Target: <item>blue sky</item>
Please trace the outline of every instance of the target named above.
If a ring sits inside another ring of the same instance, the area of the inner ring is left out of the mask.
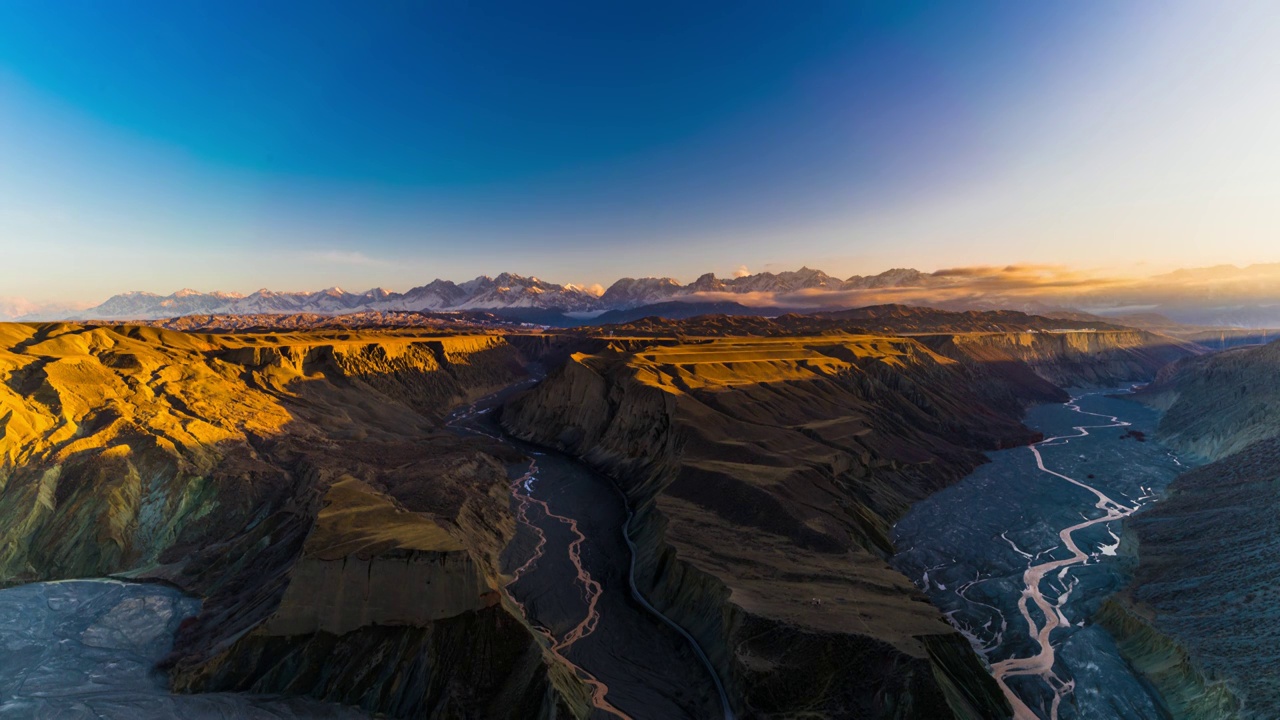
[[[842,276],[910,265],[926,269],[966,264],[1057,263],[1106,272],[1200,264],[1280,260],[1277,206],[1279,23],[1266,3],[1038,2],[587,3],[35,2],[0,3],[0,252],[0,294],[38,301],[96,301],[121,290],[389,287],[510,270],[589,285],[627,275],[672,275],[820,266]]]

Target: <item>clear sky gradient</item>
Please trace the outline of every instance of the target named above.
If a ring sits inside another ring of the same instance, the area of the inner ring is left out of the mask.
[[[843,276],[907,265],[924,269],[976,264],[1049,263],[1108,273],[1147,273],[1178,266],[1280,261],[1280,12],[1273,2],[1024,2],[397,2],[129,2],[12,0],[0,4],[0,295],[38,302],[97,301],[122,290],[366,289],[376,285],[402,290],[438,277],[461,279],[508,270],[583,285],[629,276],[793,269],[805,263]]]

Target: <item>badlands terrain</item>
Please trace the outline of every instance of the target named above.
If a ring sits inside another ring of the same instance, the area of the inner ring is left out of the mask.
[[[0,325],[0,585],[105,577],[165,585],[199,602],[158,664],[171,691],[302,698],[395,717],[1001,718],[1012,710],[980,654],[907,577],[890,567],[893,524],[914,505],[983,465],[985,452],[1026,445],[1041,437],[1021,421],[1028,406],[1067,400],[1066,386],[1112,387],[1142,380],[1204,349],[1164,335],[1097,322],[1071,322],[1017,314],[949,313],[892,308],[842,316],[662,320],[561,332],[485,325],[368,328],[326,320],[227,332],[62,323]]]
[[[522,353],[496,335],[432,338],[406,333],[363,337],[344,334],[201,336],[145,328],[60,325],[3,325],[2,371],[3,533],[0,581],[7,585],[33,581],[118,575],[169,584],[204,600],[199,613],[179,627],[171,653],[161,662],[175,691],[226,690],[301,694],[402,716],[550,717],[584,703],[581,685],[547,658],[526,621],[501,601],[499,555],[515,531],[501,449],[458,438],[441,427],[448,409],[498,389],[522,376]]]

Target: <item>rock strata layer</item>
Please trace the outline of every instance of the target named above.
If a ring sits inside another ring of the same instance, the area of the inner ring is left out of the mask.
[[[1028,403],[1066,399],[1060,386],[1143,380],[1171,360],[1194,354],[1186,345],[1140,331],[957,333],[901,338],[830,333],[817,337],[687,338],[619,338],[604,352],[576,355],[539,387],[508,405],[501,419],[519,437],[571,452],[616,478],[636,513],[630,530],[638,547],[640,584],[653,603],[697,636],[745,717],[1007,717],[1009,705],[965,639],[953,630],[904,577],[886,567],[890,526],[912,503],[961,478],[983,461],[981,451],[1023,444],[1035,438],[1018,420]]]

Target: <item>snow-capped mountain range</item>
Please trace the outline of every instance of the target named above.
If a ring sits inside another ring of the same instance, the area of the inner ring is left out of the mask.
[[[81,311],[38,309],[18,299],[0,299],[0,317],[27,320],[157,320],[189,315],[340,314],[369,311],[507,311],[535,322],[559,312],[580,320],[610,311],[639,311],[650,305],[667,304],[666,311],[688,313],[688,303],[711,303],[771,311],[851,308],[882,304],[922,305],[949,310],[1010,309],[1033,313],[1078,310],[1097,314],[1158,313],[1183,323],[1253,327],[1280,327],[1280,264],[1189,269],[1147,278],[1115,279],[1091,277],[1054,267],[1024,266],[957,268],[928,272],[895,268],[878,274],[840,278],[809,268],[777,273],[765,272],[724,279],[708,273],[687,284],[669,277],[622,278],[603,291],[508,273],[457,283],[440,279],[401,293],[378,288],[353,294],[336,287],[316,292],[276,292],[264,289],[248,295],[182,290],[169,295],[135,292],[116,295],[100,305]]]
[[[734,278],[719,278],[709,273],[686,285],[672,278],[622,278],[600,294],[578,285],[563,285],[511,273],[479,277],[461,284],[439,279],[401,293],[378,288],[355,294],[335,287],[315,292],[279,292],[263,289],[248,295],[219,292],[203,293],[185,288],[168,296],[142,292],[131,292],[113,296],[102,304],[78,313],[74,319],[122,320],[164,318],[196,314],[311,313],[334,314],[373,310],[450,311],[512,309],[543,309],[577,313],[589,313],[632,308],[680,298],[695,300],[719,296],[765,294],[776,296],[807,292],[824,292],[900,286],[927,286],[935,276],[913,270],[893,270],[873,276],[856,276],[841,280],[816,269],[802,268],[797,271],[748,275]]]

